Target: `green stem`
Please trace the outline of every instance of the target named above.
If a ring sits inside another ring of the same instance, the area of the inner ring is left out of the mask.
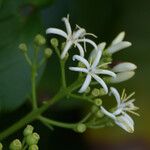
[[[51,125],[63,128],[74,129],[75,129],[75,128],[77,124],[75,123],[66,123],[57,121],[47,118],[41,116],[37,118],[42,122],[44,122]]]
[[[65,70],[65,60],[61,60],[60,58],[60,62],[61,72],[61,78],[62,82],[61,80],[63,88],[66,88],[67,87],[66,83]]]

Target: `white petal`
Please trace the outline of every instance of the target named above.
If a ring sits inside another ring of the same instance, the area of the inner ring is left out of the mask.
[[[99,44],[98,45],[98,49],[101,49],[99,50],[103,51],[104,47],[105,49],[106,43],[107,42],[103,42]]]
[[[125,32],[124,31],[120,33],[116,36],[116,38],[112,41],[112,45],[114,45],[122,41],[123,41],[123,40],[125,36]]]
[[[80,38],[80,37],[84,38],[83,37],[86,32],[84,28],[81,28],[76,31],[74,31],[73,36],[74,41],[75,40]]]
[[[80,39],[76,42],[86,42],[91,44],[94,48],[94,49],[98,50],[98,48],[96,44],[94,44],[96,43],[89,39],[84,38],[86,39]]]
[[[112,70],[114,72],[122,72],[135,70],[137,67],[135,64],[128,62],[122,62],[124,63],[120,63],[113,67]]]
[[[115,96],[118,106],[118,108],[121,102],[120,94],[119,93],[116,88],[112,87],[110,89],[112,94]]]
[[[107,116],[114,120],[116,119],[115,115],[112,115],[114,114],[109,112],[102,106],[100,107],[102,112],[103,113]]]
[[[71,26],[69,22],[69,17],[68,15],[66,19],[66,17],[62,18],[62,21],[64,21],[68,35],[69,37],[72,33]]]
[[[78,43],[75,45],[78,47],[80,54],[80,56],[84,57],[84,50],[82,46]]]
[[[79,93],[83,93],[85,90],[86,92],[86,90],[88,87],[91,81],[91,75],[87,75],[85,80],[82,86],[79,91]]]
[[[61,55],[61,59],[63,59],[68,51],[71,47],[73,43],[72,42],[70,39],[69,41],[67,41],[65,46],[63,50]]]
[[[108,89],[107,86],[103,80],[98,76],[94,74],[91,74],[94,79],[99,83],[101,84],[101,85],[104,89],[106,93],[108,93]]]
[[[73,57],[73,61],[77,60],[81,62],[82,62],[89,70],[90,66],[87,60],[84,58],[78,55],[74,55]]]
[[[88,73],[88,70],[84,68],[76,67],[70,67],[68,68],[72,71],[81,72]]]
[[[100,50],[98,50],[95,58],[91,67],[92,68],[97,68],[95,67],[99,64],[102,53],[102,51]]]
[[[117,75],[113,72],[108,70],[99,69],[95,69],[94,73],[96,74],[100,74],[109,75],[115,78],[116,76]]]
[[[62,36],[67,39],[68,35],[62,30],[55,28],[49,28],[46,30],[46,34],[56,34]]]
[[[116,44],[109,47],[108,47],[107,51],[111,54],[112,54],[118,51],[128,47],[131,46],[131,43],[127,41],[123,41],[121,42],[120,42]]]
[[[135,72],[133,71],[126,71],[128,72],[123,72],[115,74],[117,75],[116,78],[111,78],[111,81],[110,79],[111,83],[118,83],[128,80],[134,76],[135,74]]]

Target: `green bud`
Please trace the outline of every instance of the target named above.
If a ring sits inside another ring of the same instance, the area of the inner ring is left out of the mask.
[[[77,125],[76,130],[77,132],[82,133],[86,131],[86,125],[82,123],[81,123]]]
[[[34,144],[34,145],[29,146],[29,149],[27,150],[39,150],[38,146]]]
[[[19,48],[23,53],[24,51],[24,53],[28,51],[27,45],[25,43],[21,43],[20,45],[19,43]]]
[[[98,111],[99,109],[100,108],[94,105],[91,107],[91,112],[94,113]]]
[[[91,87],[88,87],[85,92],[85,93],[89,93],[91,89],[89,88]]]
[[[33,134],[28,135],[25,140],[26,140],[26,142],[30,147],[30,145],[34,145],[35,143],[35,146],[38,142],[40,138],[39,134],[35,133],[31,133]]]
[[[9,148],[11,149],[9,150],[21,150],[22,148],[22,144],[19,139],[14,139],[16,140],[12,141]]]
[[[97,97],[101,94],[100,93],[99,89],[95,88],[93,89],[91,94],[95,97]]]
[[[52,38],[50,42],[52,45],[52,46],[57,47],[58,47],[58,43],[59,45],[57,38]]]
[[[1,142],[0,144],[0,150],[4,149],[3,148],[3,146]]]
[[[100,93],[101,96],[106,95],[106,93],[104,89],[102,88],[99,89]]]
[[[99,118],[101,118],[105,115],[100,111],[99,110],[96,114],[96,116]]]
[[[46,48],[44,51],[45,56],[48,58],[52,55],[52,50],[50,48]]]
[[[46,42],[46,41],[45,37],[40,34],[39,34],[35,36],[34,42],[39,46],[41,46],[45,44]]]
[[[23,134],[25,136],[27,136],[33,133],[34,127],[30,125],[26,125],[28,126],[24,129]]]
[[[102,100],[99,98],[98,98],[94,100],[95,105],[100,106],[102,105]]]

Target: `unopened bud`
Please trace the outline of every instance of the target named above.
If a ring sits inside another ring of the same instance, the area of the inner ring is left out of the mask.
[[[102,118],[104,115],[101,111],[97,111],[96,115],[98,118]]]
[[[46,42],[46,41],[45,37],[40,34],[39,34],[35,36],[34,42],[39,46],[41,46],[45,44]]]
[[[134,76],[135,74],[135,72],[133,71],[129,71],[125,72],[117,73],[117,74],[116,78],[114,78],[112,77],[110,81],[112,83],[118,83],[128,80]]]
[[[34,145],[35,143],[35,146],[38,142],[40,138],[39,134],[35,133],[33,133],[29,135],[26,137],[26,143],[29,145]]]
[[[91,107],[91,112],[94,113],[98,111],[99,109],[100,108],[94,105]]]
[[[11,149],[9,150],[21,150],[22,148],[22,144],[19,139],[14,139],[16,140],[12,141],[9,148]]]
[[[100,92],[101,97],[102,96],[107,94],[105,90],[102,88],[100,88],[99,90]]]
[[[89,88],[91,87],[88,87],[85,92],[85,93],[89,93],[91,89]]]
[[[80,124],[78,124],[76,128],[76,131],[80,133],[82,133],[86,131],[86,125],[82,123]]]
[[[39,150],[38,146],[34,144],[34,145],[29,146],[29,149],[27,150]]]
[[[44,51],[45,56],[48,58],[52,55],[52,50],[50,48],[46,48]]]
[[[25,43],[21,43],[20,45],[19,43],[19,48],[23,53],[24,51],[24,53],[28,51],[27,46]]]
[[[52,46],[57,47],[58,47],[58,43],[59,45],[57,38],[52,38],[50,42],[52,45]]]
[[[100,94],[100,90],[96,88],[93,89],[91,94],[95,97],[98,97]]]
[[[34,127],[30,125],[26,125],[28,126],[24,129],[23,134],[25,136],[27,136],[33,133]]]
[[[99,98],[98,98],[94,100],[95,105],[100,106],[102,105],[102,100]]]
[[[3,148],[3,146],[1,142],[0,144],[0,150],[4,149]]]

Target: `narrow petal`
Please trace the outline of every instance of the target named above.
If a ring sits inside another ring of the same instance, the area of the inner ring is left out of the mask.
[[[117,89],[113,87],[110,88],[112,94],[115,96],[117,102],[118,108],[120,106],[121,100],[120,95]]]
[[[102,74],[106,75],[104,74],[109,75],[115,78],[116,76],[117,75],[113,72],[108,70],[99,69],[95,69],[94,73],[97,74]]]
[[[122,72],[135,70],[137,67],[135,64],[128,62],[122,62],[124,63],[120,63],[113,67],[112,70],[114,72]]]
[[[98,76],[94,74],[91,74],[94,79],[99,83],[101,84],[101,85],[104,89],[106,93],[108,93],[108,89],[107,86],[103,80]]]
[[[79,39],[79,38],[84,36],[86,32],[84,28],[80,28],[76,31],[74,31],[73,36],[73,38],[74,40]]]
[[[65,46],[63,50],[61,55],[61,59],[63,59],[68,51],[71,47],[73,43],[71,42],[73,41],[67,41]]]
[[[123,41],[123,40],[125,36],[125,32],[124,31],[120,33],[116,36],[116,38],[112,41],[112,45],[114,45],[122,41]]]
[[[80,39],[76,42],[86,42],[91,44],[94,48],[94,49],[98,50],[98,48],[96,44],[94,44],[96,43],[89,39],[84,38],[86,39]]]
[[[121,42],[120,42],[116,44],[109,47],[108,47],[107,51],[111,54],[112,54],[118,51],[128,47],[131,46],[131,43],[127,41],[123,41]]]
[[[68,36],[67,35],[64,31],[56,28],[49,28],[46,30],[46,34],[56,34],[62,36],[67,39]]]
[[[78,47],[80,54],[80,56],[84,57],[84,50],[82,46],[78,43],[75,45]]]
[[[66,17],[62,18],[62,21],[64,21],[68,35],[69,37],[72,33],[71,26],[69,22],[69,14],[66,19]]]
[[[99,50],[98,49],[97,54],[95,58],[91,67],[92,68],[97,68],[95,67],[99,64],[102,53],[102,52],[103,51]]]
[[[88,73],[88,70],[84,68],[76,67],[70,67],[68,68],[72,71],[81,72]]]
[[[98,45],[98,49],[101,49],[99,50],[103,51],[104,47],[105,49],[106,43],[107,42],[103,42],[99,44]]]
[[[89,70],[90,66],[87,60],[84,58],[78,55],[74,55],[73,57],[73,61],[77,60],[81,62],[82,62]]]
[[[114,114],[109,112],[102,106],[100,107],[102,112],[103,113],[107,116],[114,120],[116,119],[115,115],[112,115]]]
[[[86,92],[86,90],[88,87],[91,81],[91,75],[87,75],[85,80],[82,86],[79,91],[79,93],[83,93],[85,90]]]

